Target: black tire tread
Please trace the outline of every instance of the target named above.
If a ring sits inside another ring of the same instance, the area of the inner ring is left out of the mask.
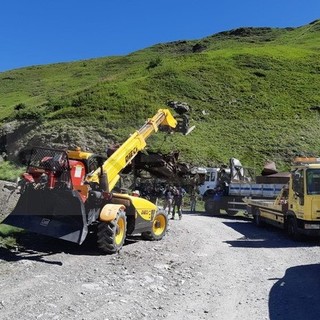
[[[100,251],[104,253],[108,254],[117,253],[122,247],[124,242],[124,240],[120,246],[116,244],[115,245],[115,240],[117,224],[119,217],[121,217],[125,219],[125,235],[126,233],[127,224],[126,221],[126,216],[124,211],[120,210],[114,220],[109,222],[101,222],[98,224],[97,231],[97,245]]]

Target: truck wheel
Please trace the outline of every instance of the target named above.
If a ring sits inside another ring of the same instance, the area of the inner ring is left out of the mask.
[[[127,223],[126,215],[124,211],[120,210],[114,220],[109,222],[99,222],[97,229],[97,241],[98,247],[101,251],[105,253],[110,254],[117,252],[121,249],[124,243],[126,237]]]
[[[261,227],[263,226],[263,221],[261,219],[261,214],[259,209],[255,208],[254,207],[253,218],[253,222],[254,222],[256,226]]]
[[[299,234],[297,226],[297,222],[295,218],[293,217],[289,217],[287,220],[287,233],[289,237],[295,240],[299,240],[301,239],[301,235]]]
[[[151,231],[141,233],[142,238],[146,240],[161,240],[164,236],[166,233],[168,225],[168,217],[166,213],[161,211],[157,212],[152,223]]]
[[[203,197],[202,197],[204,201],[208,200],[209,198],[213,198],[214,194],[214,191],[212,190],[207,190],[203,195]]]
[[[205,201],[205,211],[206,213],[211,215],[218,214],[220,213],[220,209],[218,207],[217,202],[216,202],[211,199],[209,199]]]

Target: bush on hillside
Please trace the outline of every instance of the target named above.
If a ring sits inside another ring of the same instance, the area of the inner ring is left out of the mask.
[[[148,70],[156,67],[161,65],[162,61],[160,57],[156,57],[158,58],[152,59],[149,63],[149,64],[147,68]]]

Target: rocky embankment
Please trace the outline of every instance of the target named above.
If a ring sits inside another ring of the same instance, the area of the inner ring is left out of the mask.
[[[16,183],[5,181],[1,181],[0,179],[0,221],[1,221],[11,212],[15,205],[19,197],[18,191],[16,187]]]

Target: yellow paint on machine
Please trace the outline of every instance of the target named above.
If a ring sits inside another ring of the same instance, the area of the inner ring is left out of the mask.
[[[126,208],[122,205],[116,204],[106,204],[102,209],[100,213],[99,219],[100,221],[109,222],[115,219],[119,210]]]
[[[157,209],[157,206],[153,203],[143,198],[138,197],[130,196],[132,202],[136,210],[136,211],[141,218],[148,221],[151,221],[153,218]]]
[[[284,223],[284,217],[282,213],[279,213],[274,211],[268,210],[264,208],[260,208],[260,210],[261,216],[270,220],[272,220],[282,224]]]
[[[138,215],[143,219],[147,221],[152,221],[157,211],[157,206],[153,203],[146,199],[139,197],[126,194],[122,194],[116,193],[117,198],[126,199],[130,200],[135,209],[135,217],[136,219]]]

